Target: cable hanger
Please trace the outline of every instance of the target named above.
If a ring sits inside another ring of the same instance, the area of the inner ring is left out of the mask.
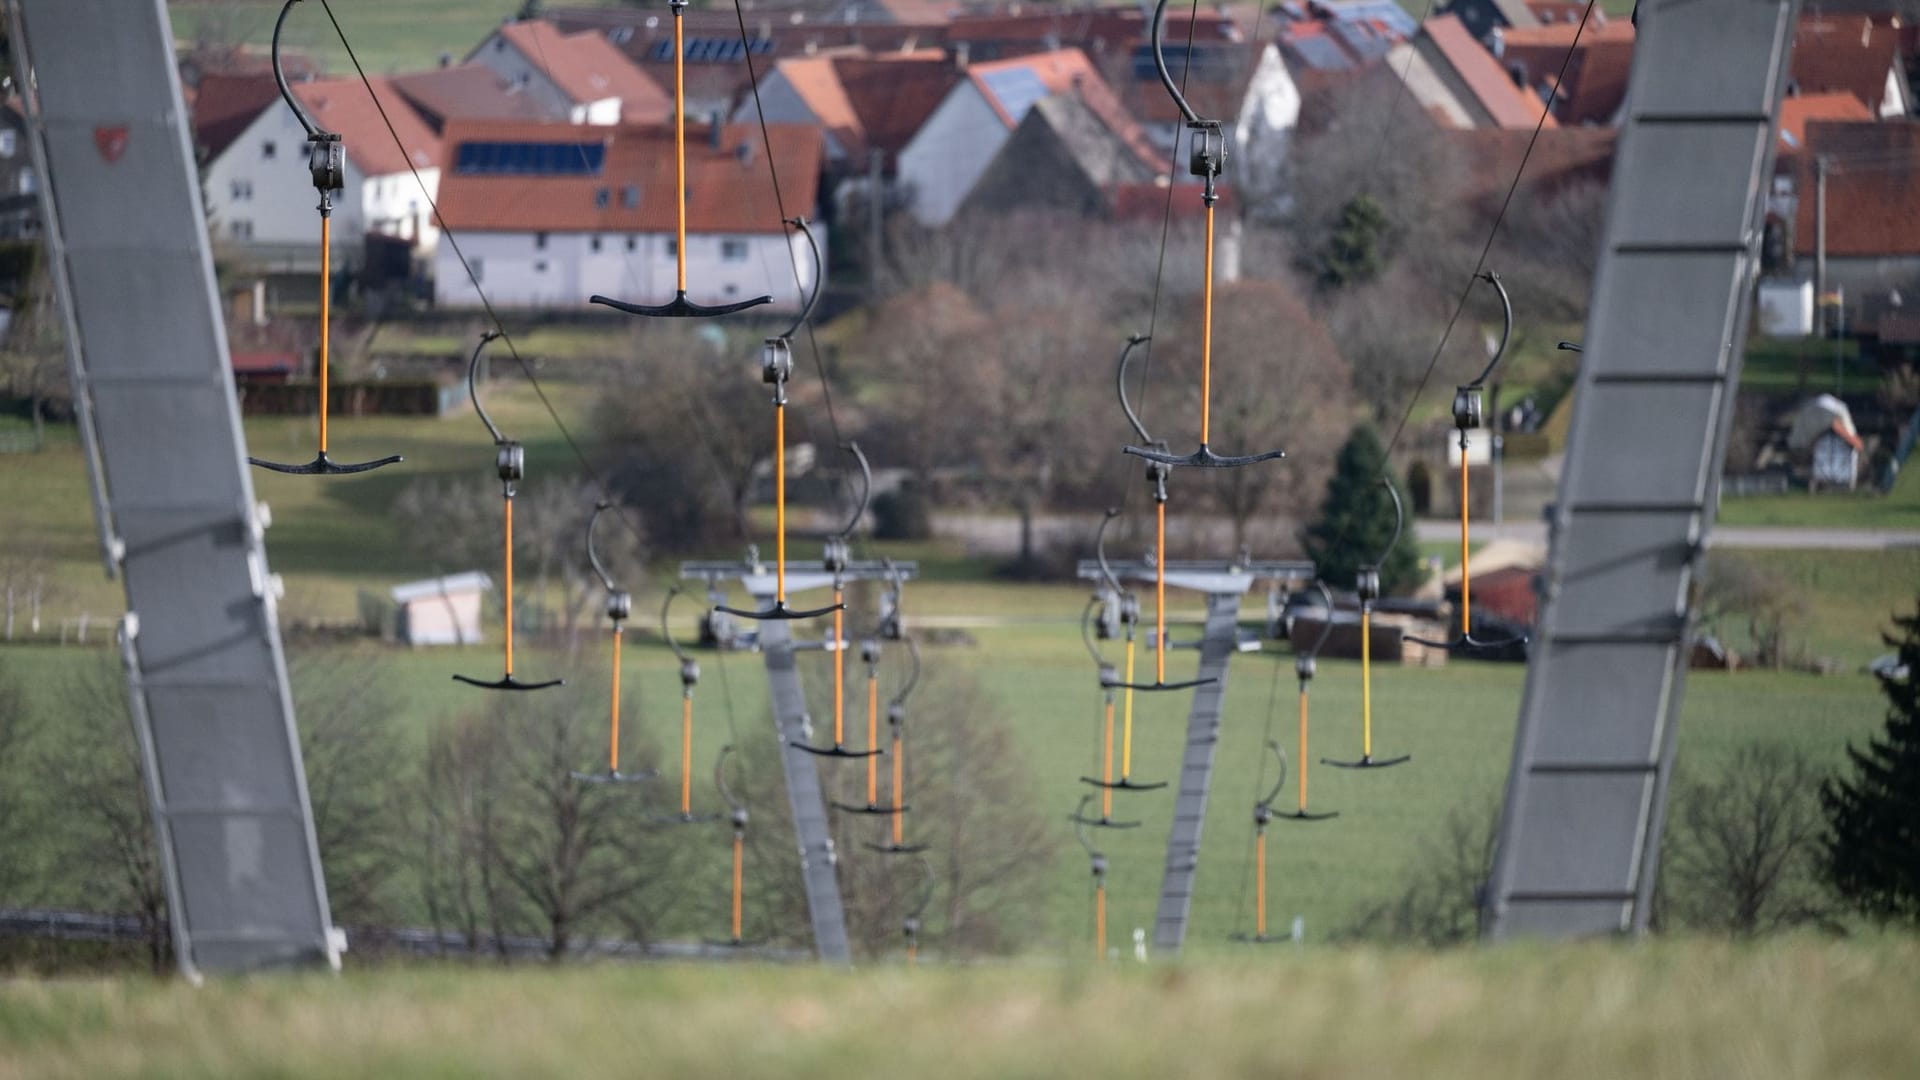
[[[914,903],[903,920],[902,927],[906,943],[905,961],[908,968],[917,965],[919,938],[922,927],[922,915],[930,904],[934,892],[937,875],[932,863],[923,855],[918,860],[923,876],[921,888]]]
[[[1156,517],[1156,545],[1154,550],[1156,608],[1155,677],[1152,683],[1134,682],[1132,656],[1133,633],[1129,624],[1126,682],[1119,684],[1128,690],[1129,716],[1132,690],[1155,692],[1184,690],[1210,683],[1214,679],[1199,679],[1171,682],[1166,681],[1167,622],[1166,617],[1166,506],[1168,499],[1167,483],[1172,469],[1166,462],[1150,458],[1146,468],[1146,479],[1153,492]],[[1148,433],[1128,399],[1125,383],[1127,367],[1134,348],[1152,339],[1138,334],[1130,336],[1119,358],[1116,370],[1116,389],[1123,413],[1144,444],[1164,448],[1167,444]],[[1118,592],[1118,584],[1104,558],[1104,549],[1097,545],[1103,575]],[[1136,603],[1132,608],[1137,622],[1138,610]],[[1127,608],[1123,599],[1123,620]]]
[[[1255,932],[1251,937],[1241,934],[1233,934],[1233,940],[1261,944],[1269,943],[1275,940],[1267,937],[1267,825],[1276,817],[1289,817],[1294,815],[1277,815],[1272,808],[1286,781],[1287,759],[1278,742],[1269,739],[1264,746],[1274,757],[1278,765],[1278,774],[1273,786],[1264,797],[1255,802],[1253,814],[1255,830]]]
[[[1475,639],[1471,632],[1470,513],[1469,485],[1468,432],[1485,423],[1482,390],[1507,350],[1513,326],[1513,311],[1508,293],[1498,274],[1487,270],[1474,279],[1492,284],[1501,301],[1503,318],[1501,337],[1487,365],[1474,380],[1456,388],[1452,409],[1459,450],[1461,591],[1459,636],[1451,641],[1444,642],[1409,636],[1409,641],[1454,652],[1503,648],[1526,642],[1524,634],[1492,640]]]
[[[517,483],[524,478],[524,448],[519,442],[507,439],[500,431],[482,405],[477,390],[477,366],[487,344],[503,335],[489,330],[482,334],[470,360],[467,376],[470,400],[496,445],[496,469],[502,484],[503,498],[505,591],[504,622],[504,676],[495,682],[455,674],[454,680],[487,689],[518,691],[536,690],[564,684],[561,679],[529,683],[518,681],[513,673],[514,576],[513,505]]]
[[[901,813],[906,808],[902,806],[889,806],[880,802],[878,786],[878,668],[881,655],[881,647],[877,637],[862,638],[861,647],[862,659],[866,667],[867,745],[874,753],[866,754],[866,802],[862,805],[837,802],[830,803],[835,809],[848,813],[881,816]]]
[[[743,937],[743,912],[745,836],[750,817],[746,803],[735,796],[725,781],[725,763],[734,746],[729,743],[722,747],[716,760],[714,775],[715,786],[728,806],[731,825],[731,855],[730,936],[726,941],[715,944],[736,948],[752,947]]]
[[[1200,442],[1197,450],[1182,457],[1153,445],[1125,447],[1123,452],[1169,466],[1226,468],[1248,465],[1285,456],[1284,449],[1246,456],[1221,456],[1210,448],[1210,414],[1212,335],[1215,252],[1215,205],[1218,199],[1216,180],[1223,172],[1227,155],[1226,140],[1221,121],[1203,119],[1195,113],[1168,71],[1163,53],[1162,36],[1167,0],[1158,0],[1152,20],[1150,38],[1156,73],[1181,114],[1189,136],[1189,173],[1203,179],[1204,229],[1204,272],[1202,301]]]
[[[679,662],[678,673],[682,689],[679,802],[677,815],[653,818],[659,824],[705,824],[719,819],[714,815],[696,815],[692,810],[692,742],[694,689],[700,678],[699,664],[684,651],[672,634],[670,626],[670,609],[681,590],[676,584],[670,587],[662,605],[659,618],[661,635]]]
[[[320,335],[318,361],[318,450],[314,460],[301,464],[285,464],[249,456],[249,463],[275,472],[303,475],[332,475],[360,473],[404,461],[404,457],[396,455],[361,463],[335,463],[328,454],[331,287],[331,218],[334,192],[345,189],[345,157],[343,136],[318,127],[291,92],[283,70],[280,49],[281,30],[290,11],[301,0],[286,0],[275,22],[271,43],[271,66],[278,91],[308,135],[308,167],[320,200],[317,208],[320,218]]]
[[[575,771],[570,774],[574,780],[590,783],[635,783],[651,778],[654,774],[649,770],[622,774],[620,767],[621,696],[620,689],[623,623],[631,615],[632,601],[631,594],[619,588],[598,557],[594,542],[595,527],[602,514],[612,507],[611,501],[602,500],[598,503],[586,529],[586,548],[589,565],[600,580],[607,595],[605,610],[611,623],[612,659],[610,702],[609,766],[606,773],[598,774]]]
[[[1074,822],[1076,839],[1087,853],[1094,887],[1095,945],[1096,958],[1104,959],[1107,952],[1107,912],[1106,879],[1108,871],[1107,857],[1089,841],[1085,829],[1087,803],[1093,799],[1093,794],[1084,794],[1073,813],[1069,815],[1069,820]]]
[[[1086,782],[1099,784],[1102,788],[1100,816],[1096,818],[1074,818],[1077,823],[1093,827],[1124,829],[1140,827],[1141,821],[1120,821],[1113,818],[1114,752],[1115,689],[1121,681],[1113,665],[1107,662],[1094,641],[1091,628],[1093,613],[1105,600],[1097,593],[1084,609],[1081,621],[1081,633],[1084,645],[1095,664],[1101,689],[1103,723],[1101,741],[1102,774],[1099,781],[1082,778]],[[1119,589],[1104,563],[1104,536],[1108,526],[1120,512],[1117,508],[1108,508],[1099,528],[1096,540],[1096,551],[1103,561],[1104,590],[1117,597],[1131,641],[1132,620],[1137,619],[1137,603],[1131,594]],[[1129,604],[1135,608],[1131,616],[1126,612]]]
[[[1373,601],[1380,596],[1379,567],[1393,551],[1398,542],[1403,526],[1403,510],[1400,498],[1390,478],[1383,475],[1379,481],[1389,494],[1394,510],[1394,527],[1391,537],[1377,558],[1370,564],[1359,569],[1356,575],[1356,591],[1360,605],[1360,622],[1362,689],[1363,755],[1357,760],[1344,762],[1322,757],[1320,763],[1343,768],[1385,768],[1410,761],[1411,755],[1375,760],[1372,753],[1371,666],[1371,613]]]
[[[661,305],[643,305],[617,300],[597,294],[590,296],[589,303],[604,305],[631,314],[649,317],[710,317],[724,315],[770,303],[773,297],[765,295],[738,302],[713,306],[697,304],[688,299],[687,250],[687,180],[685,134],[684,44],[683,17],[688,0],[670,0],[674,57],[674,145],[677,222],[676,227],[676,292],[673,300]]]
[[[1297,780],[1297,809],[1292,813],[1272,815],[1270,808],[1273,796],[1269,796],[1261,805],[1269,807],[1265,813],[1287,820],[1308,822],[1332,819],[1338,816],[1338,812],[1309,813],[1308,808],[1308,779],[1307,772],[1309,737],[1308,687],[1315,674],[1317,654],[1330,636],[1333,627],[1334,607],[1331,593],[1323,582],[1316,578],[1312,585],[1320,592],[1327,616],[1313,647],[1295,657],[1295,668],[1298,679],[1298,752],[1301,763]],[[1264,935],[1264,903],[1262,911],[1260,934]],[[1258,823],[1263,811],[1257,805],[1255,815]],[[1264,849],[1257,856],[1264,868]],[[1285,771],[1285,761],[1283,756],[1281,760],[1283,779]],[[1270,742],[1275,751],[1278,756],[1278,745]],[[1264,883],[1259,889],[1264,892]]]
[[[862,843],[865,848],[887,855],[911,854],[927,851],[931,845],[924,843],[909,843],[904,836],[905,815],[910,809],[906,801],[905,740],[907,715],[906,700],[916,687],[921,673],[921,658],[917,643],[911,636],[901,638],[908,650],[911,666],[907,680],[888,705],[891,771],[889,839],[886,844]]]
[[[1119,512],[1110,507],[1096,537],[1096,558],[1106,585],[1120,595],[1120,618],[1125,628],[1124,679],[1110,682],[1111,666],[1100,663],[1102,686],[1110,691],[1114,687],[1122,689],[1122,725],[1121,778],[1115,782],[1107,772],[1101,779],[1082,776],[1081,781],[1105,791],[1146,791],[1167,787],[1167,782],[1137,783],[1131,778],[1134,694],[1142,686],[1133,681],[1135,655],[1136,627],[1139,620],[1138,605],[1132,594],[1121,588],[1105,557],[1104,543],[1106,527]],[[1111,819],[1110,798],[1103,798],[1102,819]]]
[[[773,453],[776,517],[776,590],[773,607],[764,610],[744,609],[720,606],[716,610],[754,620],[791,620],[810,619],[839,611],[843,607],[838,584],[834,606],[808,610],[792,610],[786,604],[787,530],[786,497],[786,424],[787,386],[793,370],[791,335],[806,323],[818,299],[825,270],[817,244],[805,218],[798,217],[787,220],[805,235],[816,264],[815,287],[793,325],[781,334],[764,340],[762,354],[762,381],[774,387],[775,444]],[[855,455],[861,465],[869,490],[871,485],[870,469],[855,443],[849,442],[842,447]],[[836,648],[840,642],[836,628]],[[863,513],[866,496],[863,492]]]
[[[854,456],[859,466],[862,479],[861,497],[847,523],[824,544],[822,566],[832,575],[833,604],[812,614],[832,613],[833,619],[830,647],[833,671],[833,744],[823,749],[797,739],[791,745],[819,756],[843,758],[871,758],[878,755],[875,689],[871,684],[877,679],[878,642],[863,642],[863,657],[867,658],[869,679],[869,729],[867,749],[863,751],[848,750],[845,744],[844,704],[845,700],[844,674],[845,632],[844,574],[850,560],[848,539],[865,515],[871,492],[871,470],[867,459],[855,441],[841,447]],[[873,765],[869,764],[869,804],[877,798],[873,791]],[[730,608],[720,608],[733,614],[747,614]]]

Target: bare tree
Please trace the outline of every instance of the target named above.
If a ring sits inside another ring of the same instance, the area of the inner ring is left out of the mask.
[[[1744,622],[1744,630],[1753,645],[1755,664],[1777,670],[1784,668],[1792,653],[1792,639],[1808,616],[1808,601],[1799,589],[1769,573],[1747,557],[1731,551],[1715,551],[1708,559],[1696,591],[1695,606],[1701,627],[1724,637],[1731,628]]]
[[[1335,937],[1344,940],[1378,940],[1442,946],[1468,943],[1478,936],[1486,884],[1491,876],[1498,823],[1498,810],[1460,808],[1450,811],[1441,827],[1422,846],[1424,857],[1406,873],[1396,893],[1366,905]]]
[[[411,786],[414,797],[403,801],[409,812],[407,834],[417,846],[415,860],[422,905],[436,930],[451,926],[462,934],[470,950],[489,937],[505,958],[507,904],[487,853],[493,844],[500,799],[498,732],[487,724],[468,719],[444,724],[429,736],[421,772]]]
[[[396,906],[388,894],[390,884],[406,854],[397,825],[400,816],[392,795],[403,776],[404,751],[393,721],[397,708],[392,694],[375,667],[358,654],[337,652],[295,656],[290,675],[315,831],[333,916],[342,923],[363,925],[390,922]]]
[[[54,862],[60,893],[95,909],[132,912],[139,919],[154,971],[165,971],[171,952],[166,896],[144,776],[128,712],[124,678],[114,658],[102,652],[97,661],[78,669],[59,690],[61,717],[60,739],[45,740],[35,764],[59,811],[50,816],[50,839],[58,850]]]
[[[1825,825],[1817,795],[1824,774],[1803,753],[1780,744],[1756,743],[1741,746],[1716,776],[1678,776],[1664,847],[1660,914],[1685,927],[1722,931],[1744,936],[1828,920],[1832,905],[1820,881],[1819,864]]]
[[[10,395],[27,401],[37,450],[44,446],[45,422],[51,412],[65,413],[71,406],[71,393],[60,319],[46,270],[36,264],[23,295],[16,298],[13,319],[7,330],[4,348],[0,348],[0,378]]]
[[[23,892],[35,874],[29,841],[36,829],[24,762],[33,732],[40,725],[29,707],[25,682],[15,673],[12,662],[0,660],[0,896],[17,903],[25,899]]]
[[[28,633],[38,635],[43,605],[57,594],[57,586],[53,585],[52,564],[43,545],[34,540],[12,542],[0,556],[0,592],[4,599],[4,639],[10,641],[15,638],[17,618],[24,609],[28,622]]]

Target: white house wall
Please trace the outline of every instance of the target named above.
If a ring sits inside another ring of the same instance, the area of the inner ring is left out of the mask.
[[[456,232],[460,248],[475,267],[488,301],[506,307],[574,307],[586,305],[590,296],[600,294],[640,303],[659,304],[671,299],[676,281],[670,234],[549,233],[542,247],[535,233]],[[801,295],[794,282],[793,259],[797,254],[806,287],[812,287],[812,263],[803,238],[794,236],[695,234],[688,238],[689,298],[698,303],[719,304],[765,294],[775,297],[769,311],[798,311]],[[475,307],[481,303],[450,245],[440,245],[435,258],[435,297],[439,306]],[[723,257],[724,241],[741,241],[746,245],[743,259]],[[825,236],[817,233],[822,249],[825,257]]]
[[[437,197],[440,168],[435,166],[419,168],[417,181],[412,171],[371,177],[362,182],[363,219],[367,231],[412,240],[423,252],[431,253],[437,245],[439,234],[430,206],[431,199]]]
[[[916,219],[927,226],[940,226],[950,221],[1011,132],[973,82],[958,83],[899,155],[898,176],[911,190],[910,208]]]
[[[318,232],[317,207],[319,198],[308,170],[306,133],[288,108],[278,101],[264,110],[224,152],[207,166],[204,183],[210,230],[216,243],[254,249],[317,250]],[[349,241],[357,241],[365,228],[365,208],[361,199],[343,195],[336,196],[332,228],[337,256],[347,256]],[[358,191],[361,176],[349,157],[345,191]]]

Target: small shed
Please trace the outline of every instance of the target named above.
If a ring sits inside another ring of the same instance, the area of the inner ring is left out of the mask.
[[[488,574],[476,571],[403,584],[392,589],[390,595],[397,607],[396,638],[410,646],[475,644],[482,642],[482,595],[493,587]]]
[[[1788,439],[1789,448],[1806,467],[1810,489],[1853,490],[1857,479],[1864,442],[1858,434],[1847,406],[1833,395],[1822,394],[1805,402],[1794,411]]]

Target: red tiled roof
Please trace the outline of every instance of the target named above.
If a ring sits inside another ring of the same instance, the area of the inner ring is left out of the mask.
[[[449,67],[390,77],[393,87],[431,123],[442,128],[447,121],[457,119],[503,119],[534,120],[555,119],[530,95],[511,85],[497,73],[480,63],[472,62]]]
[[[192,101],[191,120],[197,152],[207,160],[217,158],[269,105],[282,106],[272,74],[230,74],[210,72],[201,76],[198,90]]]
[[[655,122],[672,117],[672,96],[603,37],[589,30],[565,35],[548,23],[536,20],[508,24],[500,28],[500,35],[547,76],[577,105],[612,98],[621,99],[623,122]]]
[[[1920,122],[1905,120],[1857,122],[1813,120],[1806,125],[1806,151],[1799,155],[1799,197],[1794,235],[1796,252],[1811,255],[1816,238],[1813,160],[1821,155],[1829,158],[1827,244],[1828,255],[1842,257],[1920,256]]]
[[[292,85],[291,90],[319,126],[343,136],[349,158],[367,175],[384,175],[409,172],[409,164],[418,169],[439,165],[440,142],[422,118],[408,105],[385,76],[373,76],[368,80],[407,151],[403,154],[387,130],[380,111],[359,78],[326,79]]]
[[[866,148],[864,127],[835,68],[835,58],[829,54],[782,59],[776,62],[775,69],[807,107],[821,128],[834,137],[851,157],[863,155]]]
[[[1456,16],[1444,15],[1429,19],[1423,26],[1423,32],[1499,128],[1531,130],[1541,122],[1544,104],[1527,90],[1520,88],[1481,43],[1472,37]],[[1544,122],[1548,128],[1556,125],[1550,115]]]
[[[1612,120],[1624,100],[1636,31],[1629,21],[1600,23],[1597,19],[1576,35],[1576,25],[1568,23],[1504,31],[1503,65],[1523,72],[1530,88],[1552,87],[1565,65],[1565,78],[1556,91],[1553,110],[1556,119],[1566,125],[1605,124]]]
[[[903,148],[963,75],[944,56],[924,52],[893,57],[840,57],[833,64],[844,92],[860,121],[868,148],[881,149],[890,157]]]
[[[1151,167],[1158,168],[1159,156],[1137,122],[1079,48],[1065,48],[1007,60],[974,65],[966,72],[990,106],[1011,129],[1020,118],[1009,115],[1004,105],[988,88],[983,76],[1021,68],[1031,71],[1050,94],[1074,92],[1097,117]]]
[[[1791,60],[1790,79],[1803,95],[1837,90],[1851,93],[1877,113],[1884,98],[1889,75],[1899,62],[1899,29],[1861,15],[1851,16],[1803,16],[1797,26]]]
[[[1611,173],[1617,130],[1603,127],[1545,128],[1534,142],[1530,131],[1489,129],[1444,132],[1444,136],[1467,149],[1462,158],[1470,165],[1465,198],[1481,202],[1498,202],[1512,182],[1514,170],[1524,158],[1527,166],[1522,178],[1523,187],[1546,194],[1575,181],[1607,182]],[[1530,157],[1526,151],[1530,140],[1534,143]]]
[[[1875,118],[1868,108],[1854,95],[1844,92],[1830,92],[1817,94],[1785,97],[1781,105],[1778,128],[1782,154],[1796,153],[1805,146],[1807,123],[1817,120],[1871,121]]]
[[[446,143],[451,150],[466,142],[558,142],[603,141],[607,148],[603,169],[598,176],[470,175],[447,168],[440,181],[439,204],[442,220],[453,230],[527,232],[671,232],[675,226],[673,130],[670,125],[582,126],[554,123],[453,122],[447,128]],[[693,233],[783,233],[758,127],[751,124],[724,125],[715,146],[710,125],[701,124],[687,130],[688,229]],[[768,131],[788,213],[810,213],[817,202],[822,155],[821,133],[811,125],[769,124]],[[628,208],[622,196],[627,185],[638,186],[639,206]],[[601,191],[607,192],[605,208],[596,205]]]

